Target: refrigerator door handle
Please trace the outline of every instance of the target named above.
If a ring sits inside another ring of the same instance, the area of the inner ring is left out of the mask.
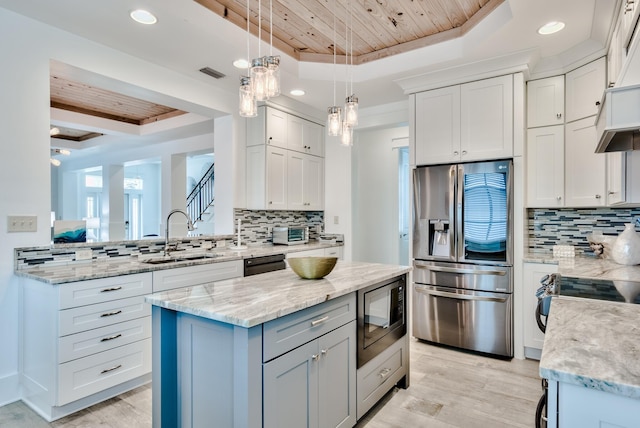
[[[450,199],[449,206],[449,219],[450,223],[449,238],[449,256],[450,260],[455,261],[457,256],[457,243],[458,229],[456,225],[455,205],[456,203],[454,198],[457,190],[457,165],[451,165],[449,172],[449,195]]]
[[[465,248],[463,223],[464,185],[464,178],[465,176],[464,165],[460,164],[457,167],[457,189],[455,205],[456,203],[456,230],[457,234],[456,239],[456,247],[457,251],[456,258],[459,261],[465,261]]]
[[[465,269],[461,268],[454,268],[435,266],[421,263],[416,260],[415,266],[419,268],[426,268],[429,270],[436,272],[442,272],[458,274],[490,275],[503,276],[507,273],[506,271],[492,270]]]
[[[430,295],[438,297],[450,298],[460,300],[482,301],[502,303],[506,302],[508,298],[490,297],[473,295],[452,293],[434,290],[431,290],[425,287],[420,286],[416,286],[415,289],[418,292],[423,294]]]

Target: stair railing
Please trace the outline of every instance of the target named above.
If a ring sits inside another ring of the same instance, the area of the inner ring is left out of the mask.
[[[202,220],[202,215],[206,212],[207,208],[213,204],[214,200],[214,163],[210,167],[187,197],[187,211],[192,220],[195,222]]]

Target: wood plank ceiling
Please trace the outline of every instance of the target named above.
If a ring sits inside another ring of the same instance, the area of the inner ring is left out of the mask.
[[[50,107],[107,119],[140,126],[185,114],[185,112],[171,107],[158,104],[96,87],[92,85],[76,81],[65,74],[62,68],[52,66],[50,73]],[[60,133],[51,137],[53,138],[77,141],[83,141],[103,134],[65,127],[58,126]]]
[[[463,35],[505,0],[249,0],[251,32],[257,36],[260,21],[262,39],[269,43],[270,16],[273,15],[273,45],[285,53],[300,61],[333,62],[334,27],[335,29],[336,53],[344,62],[345,51],[353,52],[353,64],[359,64],[437,43]],[[247,26],[247,0],[193,0],[246,30]],[[348,36],[351,40],[348,47],[346,41],[348,28]],[[270,3],[273,9],[270,14]]]

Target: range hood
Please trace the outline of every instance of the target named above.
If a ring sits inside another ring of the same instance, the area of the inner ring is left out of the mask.
[[[595,153],[615,152],[619,151],[640,150],[640,84],[631,86],[608,88],[604,93],[602,104],[596,119],[596,128],[599,141]]]

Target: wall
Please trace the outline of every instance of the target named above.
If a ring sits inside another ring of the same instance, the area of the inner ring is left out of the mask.
[[[408,125],[361,130],[357,132],[353,149],[353,199],[352,206],[354,222],[353,227],[353,260],[395,264],[399,263],[398,174],[398,154],[395,140],[408,137]]]
[[[53,59],[182,100],[199,108],[199,113],[221,116],[236,111],[237,93],[221,93],[210,86],[185,76],[42,24],[0,8],[0,49],[3,65],[0,69],[0,115],[3,119],[3,138],[0,144],[0,157],[3,161],[0,170],[0,268],[0,343],[4,344],[0,356],[0,405],[19,399],[19,360],[18,281],[13,275],[13,248],[49,245],[50,239],[51,178],[49,159],[49,129],[50,119],[49,96],[49,60]],[[37,233],[7,233],[7,215],[37,215]],[[218,177],[227,184],[221,189],[233,196],[235,187],[244,187],[243,182],[237,183],[230,177]],[[227,124],[230,129],[228,146],[237,146],[236,120]],[[227,171],[231,173],[238,162],[238,158],[229,158]],[[232,211],[229,207],[227,215],[232,218]]]

